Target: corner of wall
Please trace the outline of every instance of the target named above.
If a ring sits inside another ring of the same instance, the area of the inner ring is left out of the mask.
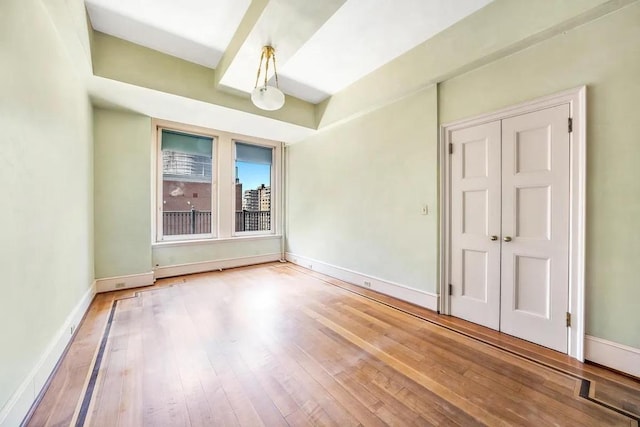
[[[381,279],[358,272],[333,265],[306,257],[291,253],[286,253],[286,260],[307,269],[318,272],[345,282],[352,284],[390,296],[434,311],[438,311],[438,295]]]
[[[39,398],[40,394],[44,392],[62,357],[65,353],[86,313],[96,293],[96,281],[93,282],[72,310],[49,342],[36,363],[6,404],[0,411],[0,427],[13,427],[21,424]]]

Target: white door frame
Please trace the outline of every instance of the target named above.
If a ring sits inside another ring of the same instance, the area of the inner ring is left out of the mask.
[[[439,146],[440,180],[440,295],[439,309],[442,314],[450,314],[450,299],[448,293],[448,286],[450,282],[450,192],[451,178],[449,144],[451,131],[511,117],[563,104],[569,104],[572,123],[572,131],[570,135],[570,205],[569,232],[569,304],[568,311],[571,315],[571,326],[569,330],[568,355],[580,361],[584,361],[584,314],[585,282],[584,277],[585,241],[586,185],[586,86],[579,87],[505,108],[497,111],[441,125]]]

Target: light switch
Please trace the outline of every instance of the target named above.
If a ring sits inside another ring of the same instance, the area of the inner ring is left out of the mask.
[[[423,205],[421,208],[421,214],[424,215],[428,215],[428,205]]]

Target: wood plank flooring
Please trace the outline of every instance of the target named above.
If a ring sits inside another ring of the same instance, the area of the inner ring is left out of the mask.
[[[585,426],[614,425],[637,426],[640,415],[640,381],[592,365],[582,364],[556,352],[457,319],[451,318],[288,264],[266,265],[167,279],[137,293],[122,291],[98,295],[41,400],[26,423],[30,426],[196,426],[239,425],[243,426],[332,425],[338,426],[431,425],[576,425]]]

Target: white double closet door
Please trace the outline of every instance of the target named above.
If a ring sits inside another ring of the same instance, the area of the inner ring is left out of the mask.
[[[559,351],[567,353],[568,337],[566,314],[568,310],[569,272],[570,143],[568,126],[569,108],[568,104],[450,132],[450,140],[452,144],[450,197],[451,209],[450,275],[451,281],[451,314]]]

